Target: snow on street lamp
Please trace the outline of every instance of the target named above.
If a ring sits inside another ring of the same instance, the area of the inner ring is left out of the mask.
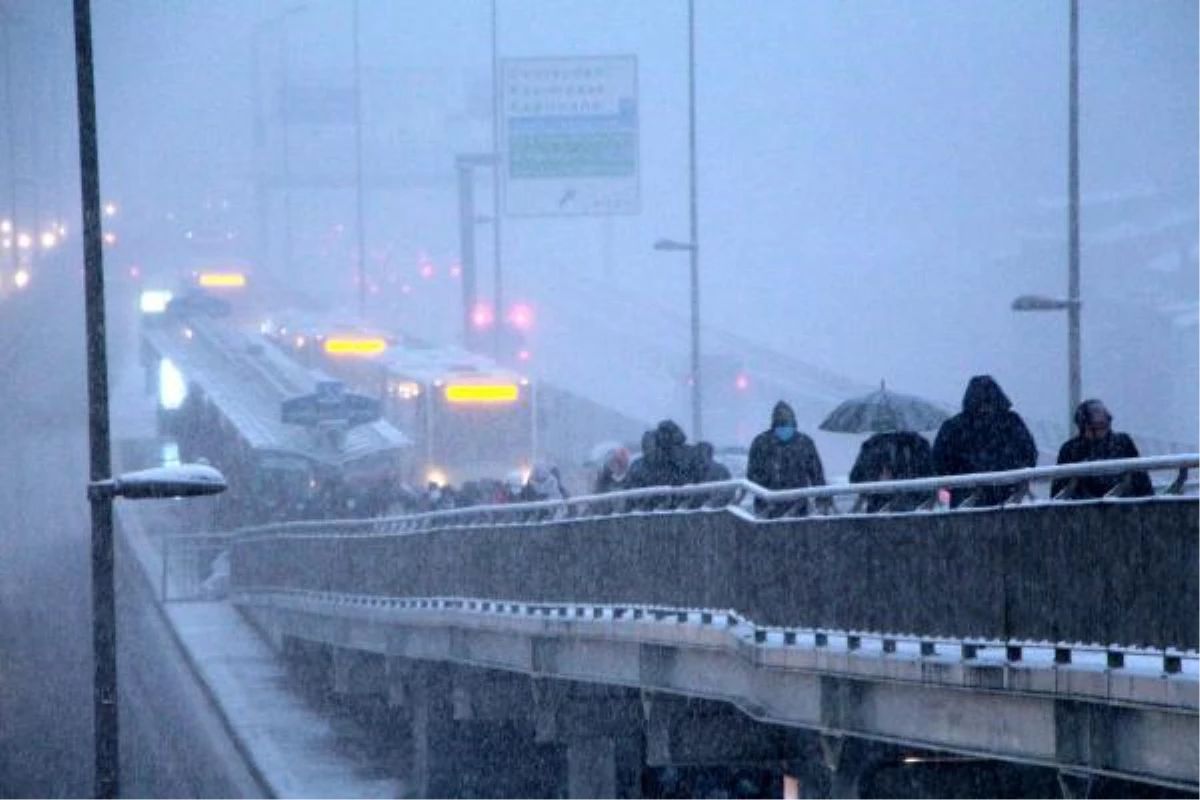
[[[181,464],[177,465],[151,468],[121,474],[114,478],[93,481],[88,485],[89,498],[93,500],[123,497],[127,499],[155,499],[206,496],[220,493],[226,490],[227,484],[223,474],[214,467],[204,464]]]

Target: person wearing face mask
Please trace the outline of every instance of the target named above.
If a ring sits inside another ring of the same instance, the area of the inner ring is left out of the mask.
[[[782,399],[773,407],[770,428],[757,435],[752,441],[748,457],[747,478],[765,489],[780,490],[826,485],[822,463],[812,439],[798,430],[794,410]],[[775,504],[756,498],[755,511],[759,516],[772,517],[780,516],[788,510],[789,503]],[[807,513],[807,502],[797,507],[800,514]]]
[[[1074,420],[1080,433],[1063,444],[1058,455],[1057,464],[1065,464],[1139,457],[1139,452],[1130,435],[1112,430],[1112,417],[1101,400],[1089,399],[1080,404],[1075,411]],[[1129,497],[1149,496],[1155,494],[1148,475],[1144,470],[1129,473],[1062,478],[1052,481],[1051,494],[1054,498],[1063,495],[1065,499],[1092,499],[1104,497],[1127,478],[1120,494]]]

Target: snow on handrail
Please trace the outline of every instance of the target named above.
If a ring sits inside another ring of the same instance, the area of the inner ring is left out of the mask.
[[[755,519],[753,498],[781,507],[800,508],[812,499],[819,515],[855,513],[837,508],[833,499],[847,495],[862,496],[885,493],[930,493],[931,498],[942,489],[1002,485],[1024,485],[1061,478],[1116,474],[1134,471],[1176,470],[1185,473],[1200,466],[1200,454],[1193,453],[1038,467],[1007,471],[867,483],[843,484],[772,491],[743,478],[711,483],[650,487],[557,500],[466,507],[368,519],[326,520],[282,523],[243,529],[241,533],[252,538],[282,534],[290,536],[328,536],[333,528],[340,536],[372,536],[414,533],[447,528],[508,526],[604,518],[632,514],[689,513],[731,510],[748,519]],[[1018,505],[1030,495],[1015,489],[1014,499],[1005,505]],[[921,509],[889,513],[923,513]],[[1177,478],[1175,487],[1185,485]],[[1051,499],[1037,502],[1061,502]]]

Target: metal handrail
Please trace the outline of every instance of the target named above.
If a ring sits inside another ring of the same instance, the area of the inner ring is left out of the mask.
[[[1187,475],[1200,465],[1200,454],[1194,453],[1079,463],[975,474],[823,486],[786,490],[769,490],[743,478],[703,484],[649,487],[567,499],[468,507],[369,519],[324,520],[282,523],[244,529],[239,532],[249,538],[279,535],[298,536],[328,536],[334,527],[339,536],[385,536],[451,528],[509,526],[606,518],[630,514],[705,513],[729,510],[751,520],[758,519],[753,510],[755,498],[785,512],[774,516],[792,516],[812,502],[817,514],[825,516],[859,512],[861,503],[848,510],[839,509],[834,500],[846,496],[928,493],[929,498],[915,508],[891,513],[926,513],[935,507],[939,492],[946,489],[1000,486],[1015,486],[1005,505],[1063,502],[1054,498],[1039,498],[1028,489],[1032,483],[1057,479],[1144,471],[1175,470],[1180,474],[1160,495],[1179,495],[1188,486]],[[970,499],[960,507],[970,509]]]

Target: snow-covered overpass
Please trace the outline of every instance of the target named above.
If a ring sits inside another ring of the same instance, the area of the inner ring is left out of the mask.
[[[580,498],[567,504],[462,510],[388,521],[304,523],[245,532],[232,547],[232,598],[284,648],[305,641],[331,654],[336,690],[383,693],[412,714],[418,785],[435,792],[455,769],[446,740],[469,735],[474,721],[504,719],[525,725],[529,741],[513,741],[511,759],[540,743],[560,743],[567,752],[565,783],[572,796],[614,796],[631,760],[649,765],[781,758],[801,772],[821,750],[837,784],[849,791],[864,760],[838,761],[842,742],[923,747],[1053,767],[1073,776],[1115,776],[1191,791],[1197,787],[1197,505],[1194,497],[1165,497],[889,515],[843,514],[765,521],[736,506],[705,507],[679,498],[702,490],[691,487],[613,499]],[[813,498],[854,491],[845,486],[801,491]],[[1149,462],[1159,468],[1197,465],[1191,457]],[[630,754],[626,743],[644,740],[645,752]]]

